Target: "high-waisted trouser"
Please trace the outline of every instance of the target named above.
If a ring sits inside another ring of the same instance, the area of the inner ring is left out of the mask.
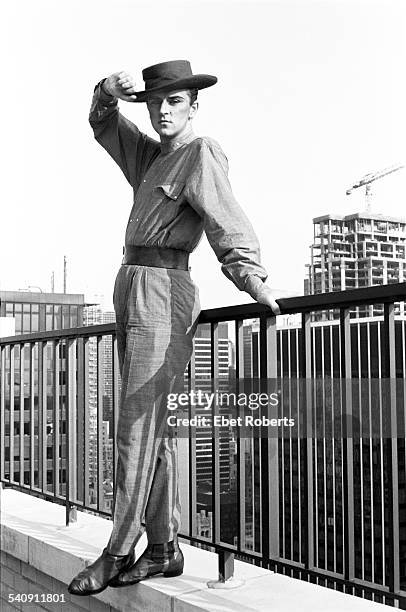
[[[125,555],[132,549],[146,528],[149,544],[171,541],[178,530],[180,523],[176,431],[167,424],[167,394],[183,392],[185,369],[192,355],[193,339],[200,310],[198,291],[187,271],[135,265],[122,265],[117,276],[114,292],[118,351],[122,383],[117,430],[117,446],[118,458],[116,476],[112,534],[107,549],[112,554]]]

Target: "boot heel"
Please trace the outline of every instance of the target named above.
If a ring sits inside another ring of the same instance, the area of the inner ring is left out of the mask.
[[[178,569],[166,572],[163,573],[163,576],[166,577],[175,577],[181,575],[183,572],[183,568],[180,568]]]

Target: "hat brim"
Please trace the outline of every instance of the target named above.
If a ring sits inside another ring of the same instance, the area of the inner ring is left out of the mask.
[[[157,93],[171,91],[177,91],[189,89],[203,89],[215,85],[217,82],[217,77],[211,75],[201,74],[197,74],[190,77],[186,77],[182,79],[176,80],[164,85],[135,93],[137,97],[133,102],[147,102],[149,97]]]

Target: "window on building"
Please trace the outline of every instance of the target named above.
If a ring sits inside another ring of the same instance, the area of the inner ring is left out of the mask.
[[[31,305],[29,304],[23,304],[23,312],[22,325],[22,329],[23,333],[30,333],[31,331]]]
[[[70,327],[77,327],[78,325],[78,307],[73,305],[71,305],[70,310]]]
[[[37,304],[31,304],[31,332],[35,332],[39,331],[39,305]]]
[[[46,305],[46,331],[49,331],[53,329],[53,305]]]
[[[62,309],[61,305],[54,305],[54,329],[62,329]]]
[[[70,320],[69,305],[63,305],[62,308],[62,328],[67,330],[70,326]]]

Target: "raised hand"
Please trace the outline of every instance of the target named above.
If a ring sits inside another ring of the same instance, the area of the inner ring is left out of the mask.
[[[125,71],[121,71],[111,74],[103,83],[102,88],[111,95],[128,102],[135,102],[137,98],[135,94],[136,89],[134,77]]]

